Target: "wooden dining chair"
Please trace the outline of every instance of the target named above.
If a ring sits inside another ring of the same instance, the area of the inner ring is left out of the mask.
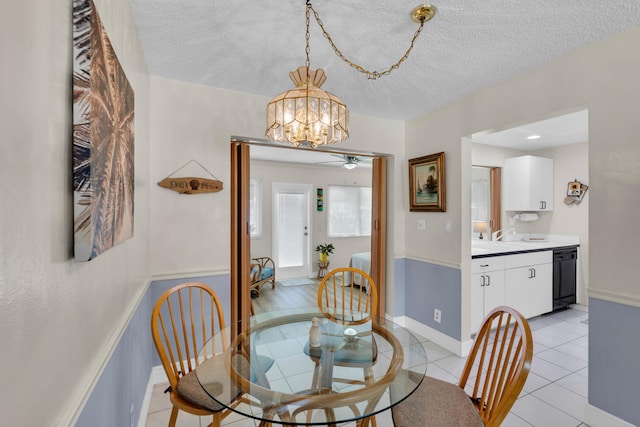
[[[392,408],[392,417],[396,427],[490,426],[499,426],[508,414],[521,391],[529,373],[533,351],[533,344],[531,331],[527,321],[520,313],[511,307],[502,306],[494,309],[485,318],[476,337],[470,354],[467,359],[461,376],[457,385],[426,376],[417,390],[405,400]],[[395,390],[391,389],[392,398]]]
[[[214,291],[204,284],[195,282],[187,282],[169,289],[158,299],[152,312],[151,323],[152,337],[170,384],[167,390],[173,407],[169,422],[169,427],[175,426],[179,410],[198,416],[213,416],[213,421],[210,426],[219,427],[221,422],[230,412],[208,395],[198,381],[195,370],[199,365],[206,362],[208,366],[219,365],[221,372],[219,380],[220,387],[229,387],[230,393],[241,394],[231,383],[228,375],[225,371],[222,353],[228,348],[228,340],[223,337],[220,341],[210,340],[216,332],[225,329],[224,315],[220,301]]]
[[[377,288],[372,278],[365,272],[359,269],[350,267],[333,269],[322,280],[318,289],[318,307],[325,316],[333,321],[346,327],[362,325],[368,322],[375,322],[378,297]],[[370,350],[362,360],[340,360],[340,352],[336,353],[335,366],[355,368],[363,368],[363,380],[333,376],[331,379],[332,383],[340,383],[352,385],[360,384],[366,386],[373,382],[373,368],[377,359],[377,345],[371,330],[359,333],[358,336],[367,335],[367,340]],[[320,381],[319,360],[317,360],[312,384],[312,388],[318,388]],[[376,427],[375,416],[366,422]]]
[[[364,271],[349,266],[332,270],[322,280],[318,289],[318,306],[325,315],[336,321],[352,324],[366,323],[376,314],[378,298],[377,288],[372,278]],[[351,312],[367,313],[370,315],[363,318],[352,315]]]

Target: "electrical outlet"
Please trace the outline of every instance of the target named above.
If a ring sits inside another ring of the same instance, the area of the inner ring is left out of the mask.
[[[438,323],[441,323],[441,310],[437,309],[434,309],[434,321]]]
[[[416,224],[417,226],[417,230],[426,230],[426,220],[422,219],[418,220],[417,220]]]

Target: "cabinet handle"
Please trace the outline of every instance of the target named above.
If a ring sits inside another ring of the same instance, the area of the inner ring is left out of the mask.
[[[490,267],[489,266],[489,264],[484,264],[479,266],[482,268]]]
[[[485,277],[486,277],[485,275],[481,275],[481,277],[482,281],[480,286],[483,287],[485,286]]]
[[[535,268],[532,268],[532,274],[533,272],[532,278],[535,278],[536,276],[536,272]]]
[[[486,278],[487,276],[487,282],[486,286],[490,286],[490,276],[487,275]]]

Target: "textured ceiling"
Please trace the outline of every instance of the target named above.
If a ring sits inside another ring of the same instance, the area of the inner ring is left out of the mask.
[[[516,0],[451,0],[434,4],[438,10],[436,16],[426,24],[409,58],[390,75],[374,81],[350,67],[337,57],[311,17],[311,68],[324,68],[328,78],[323,88],[340,97],[353,113],[402,120],[413,118],[538,65],[574,51],[581,47],[640,24],[640,8],[637,1],[551,0],[528,1]],[[272,97],[292,87],[287,73],[304,64],[305,0],[131,0],[150,74],[220,88]],[[395,62],[403,55],[417,26],[408,16],[412,8],[420,4],[416,1],[318,0],[313,4],[336,44],[349,59],[369,70],[382,71]]]

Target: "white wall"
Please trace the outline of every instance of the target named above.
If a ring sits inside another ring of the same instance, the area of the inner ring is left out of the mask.
[[[640,65],[640,53],[637,48],[640,38],[640,26],[629,31],[583,49],[575,53],[488,88],[462,100],[407,123],[407,156],[412,157],[445,150],[447,157],[447,213],[427,215],[427,231],[419,233],[407,229],[406,238],[407,252],[421,258],[465,267],[469,252],[464,246],[469,239],[468,227],[463,227],[463,236],[458,231],[461,223],[469,223],[469,190],[461,187],[461,179],[471,163],[468,144],[461,144],[461,138],[483,129],[502,129],[583,108],[589,108],[589,176],[590,184],[589,239],[599,243],[591,246],[589,270],[590,292],[611,300],[640,306],[640,294],[633,259],[638,259],[638,230],[633,226],[640,199],[627,197],[640,189],[640,147],[637,143],[640,124],[635,116],[640,90],[640,81],[636,71]],[[455,232],[448,235],[443,232],[442,221],[453,220]],[[468,310],[469,292],[463,287],[463,313]],[[420,214],[406,212],[407,223],[411,225]],[[469,277],[463,267],[462,284],[468,287]],[[463,320],[463,336],[469,336],[468,322]],[[439,242],[436,246],[424,242]]]
[[[352,170],[334,167],[307,165],[303,167],[292,164],[276,162],[252,161],[251,166],[251,178],[262,177],[262,207],[263,231],[261,239],[252,239],[251,244],[251,252],[253,256],[260,256],[264,255],[273,257],[272,248],[272,183],[277,182],[286,182],[313,185],[311,221],[311,261],[313,265],[313,271],[317,271],[316,262],[320,256],[314,250],[317,244],[327,242],[333,243],[335,247],[334,253],[330,255],[330,269],[348,266],[351,254],[359,252],[366,252],[370,250],[370,237],[345,237],[341,238],[329,237],[327,231],[328,201],[328,185],[351,185],[371,187],[371,168],[358,167]],[[323,212],[318,212],[316,208],[316,188],[323,188],[325,204]]]
[[[109,250],[90,262],[77,263],[72,260],[73,251],[71,87],[72,65],[72,1],[25,0],[0,3],[0,138],[4,150],[0,160],[0,186],[3,198],[0,221],[0,320],[1,363],[4,368],[0,400],[1,424],[9,426],[69,425],[91,388],[147,284],[148,276],[148,173],[149,155],[148,78],[128,0],[96,0],[98,10],[116,53],[135,92],[135,218],[133,238]]]

